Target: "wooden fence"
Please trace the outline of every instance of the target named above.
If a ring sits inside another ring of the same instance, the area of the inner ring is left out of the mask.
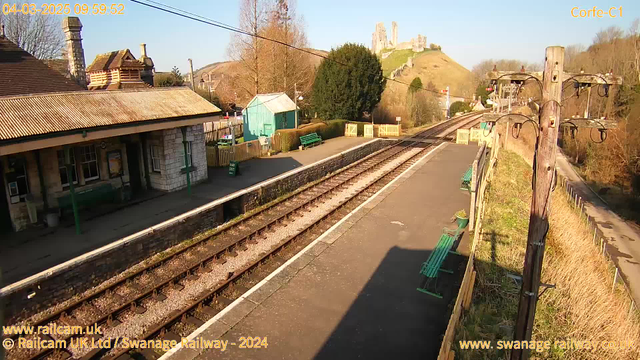
[[[381,125],[378,125],[378,135],[379,137],[390,136],[400,136],[400,125],[379,124]]]
[[[618,266],[613,260],[608,250],[610,248],[616,251],[614,246],[608,244],[609,240],[599,227],[601,226],[591,217],[585,212],[585,202],[583,198],[577,194],[576,190],[572,187],[568,180],[563,175],[558,175],[558,183],[564,191],[564,193],[573,208],[585,223],[589,230],[593,232],[593,245],[598,246],[599,252],[615,270],[613,277],[611,292],[614,292],[618,283],[622,284],[628,298],[629,303],[628,318],[634,314],[634,310],[638,311],[633,294],[627,281]]]
[[[252,140],[254,141],[245,142],[232,146],[225,147],[207,146],[207,165],[212,167],[221,166],[228,166],[231,160],[240,161],[245,161],[254,158],[266,155],[268,149],[260,144],[259,140]]]
[[[213,123],[205,123],[204,129],[205,137],[205,143],[209,144],[213,142],[218,140],[226,135],[231,134],[231,130],[225,122],[217,122]],[[243,137],[243,123],[241,122],[233,121],[237,123],[233,125],[234,129],[236,138]]]
[[[472,295],[476,277],[476,273],[474,261],[477,243],[482,241],[482,217],[484,210],[484,196],[488,180],[491,178],[499,150],[499,135],[496,130],[491,133],[492,140],[487,147],[486,143],[481,146],[473,163],[473,170],[472,174],[471,185],[470,226],[470,232],[475,229],[472,236],[473,240],[462,281],[446,331],[441,344],[438,360],[453,360],[455,355],[451,349],[455,336],[455,329],[460,319],[463,309],[469,310],[472,300]]]

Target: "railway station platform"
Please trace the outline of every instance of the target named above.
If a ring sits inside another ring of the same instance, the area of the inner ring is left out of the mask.
[[[436,245],[444,227],[456,228],[451,219],[458,210],[469,212],[470,194],[460,189],[461,176],[473,161],[478,150],[478,146],[444,143],[433,150],[429,155],[355,210],[286,263],[190,335],[190,340],[228,340],[226,350],[176,348],[165,354],[160,360],[223,359],[294,359],[377,358],[432,359],[436,358],[462,277],[469,248],[468,226],[457,249],[461,254],[448,255],[443,268],[453,270],[453,274],[442,274],[439,279],[439,291],[445,298],[441,299],[416,291],[421,279],[420,268]],[[240,348],[243,337],[266,339],[267,347],[256,349]]]
[[[82,234],[76,235],[73,225],[47,229],[33,229],[20,232],[0,235],[0,264],[3,282],[0,287],[14,283],[85,253],[91,251],[186,212],[197,207],[292,170],[311,164],[373,140],[366,138],[340,137],[327,140],[321,145],[300,151],[284,153],[273,156],[248,160],[240,164],[241,175],[236,177],[228,177],[228,168],[209,168],[208,181],[192,186],[192,196],[188,197],[186,189],[170,193],[152,193],[125,206],[111,209],[81,220]]]

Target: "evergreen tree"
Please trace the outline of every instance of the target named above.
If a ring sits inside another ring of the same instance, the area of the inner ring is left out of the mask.
[[[339,119],[356,120],[361,119],[365,112],[371,113],[380,100],[386,84],[386,80],[383,76],[381,63],[375,54],[362,45],[348,43],[331,51],[326,59],[319,66],[313,87],[312,98],[312,105],[319,116],[325,119]]]

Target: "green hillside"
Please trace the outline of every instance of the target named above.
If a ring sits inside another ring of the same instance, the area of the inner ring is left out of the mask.
[[[422,52],[417,53],[408,48],[404,50],[399,50],[393,51],[393,53],[384,59],[381,59],[383,70],[384,76],[390,76],[391,72],[399,67],[403,64],[406,63],[409,58],[414,55],[419,56],[431,50],[426,49]],[[384,53],[385,49],[381,52]]]

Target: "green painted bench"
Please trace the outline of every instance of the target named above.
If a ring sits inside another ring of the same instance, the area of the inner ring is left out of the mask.
[[[461,190],[465,190],[470,191],[470,185],[472,174],[473,168],[471,165],[463,175],[461,179]]]
[[[451,230],[445,228],[435,248],[423,264],[419,273],[425,277],[425,279],[422,286],[417,288],[418,291],[431,295],[438,298],[442,298],[442,295],[436,292],[437,280],[439,272],[453,273],[453,271],[441,268],[441,267],[446,257],[449,253],[456,253],[451,250],[462,229]]]
[[[75,194],[76,202],[79,208],[87,207],[101,203],[115,202],[117,193],[110,183],[106,183],[95,187],[75,189]],[[57,198],[58,206],[62,212],[72,210],[71,194],[69,193]]]
[[[322,139],[318,134],[314,132],[300,137],[300,141],[303,148],[311,146],[322,143]]]

